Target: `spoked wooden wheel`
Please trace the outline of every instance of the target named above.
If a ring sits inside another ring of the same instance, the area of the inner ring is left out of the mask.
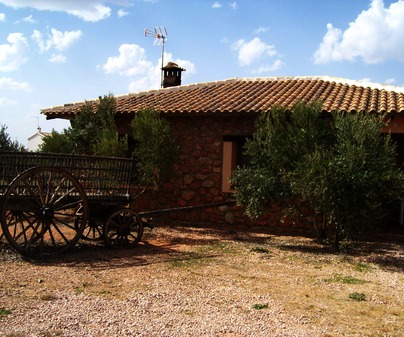
[[[134,210],[127,208],[123,208],[112,213],[108,219],[104,226],[104,238],[106,242],[110,247],[117,248],[129,248],[135,246],[140,240],[143,234],[143,225],[142,221],[140,217]]]
[[[61,253],[74,246],[80,238],[87,222],[88,212],[87,198],[81,185],[76,178],[66,171],[55,167],[36,167],[27,170],[16,177],[9,186],[4,195],[1,210],[1,223],[3,232],[8,242],[19,252],[27,256],[37,257]]]
[[[95,221],[91,220],[89,220],[86,225],[84,229],[82,234],[82,238],[85,240],[92,241],[99,241],[103,239],[102,227],[99,226]]]
[[[83,230],[81,237],[83,240],[92,241],[99,241],[103,239],[103,233],[102,226],[99,225],[96,221],[96,220],[90,218],[86,223]],[[81,219],[77,218],[75,221],[75,225],[76,229],[79,229],[81,225]]]

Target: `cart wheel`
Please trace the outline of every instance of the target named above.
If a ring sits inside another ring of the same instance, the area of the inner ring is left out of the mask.
[[[88,220],[84,227],[83,233],[82,233],[81,237],[83,240],[92,241],[101,241],[103,238],[102,227],[97,224],[95,220]],[[75,224],[76,229],[80,228],[81,223],[81,219],[76,219]]]
[[[116,211],[112,213],[105,224],[103,228],[104,236],[106,242],[110,247],[117,248],[129,248],[135,246],[140,240],[142,236],[143,232],[143,224],[141,219],[139,215],[133,210],[128,208],[124,208]]]
[[[88,210],[87,198],[81,185],[74,176],[62,169],[53,167],[37,167],[26,170],[16,177],[11,183],[3,196],[3,200],[1,208],[1,224],[3,232],[8,242],[18,251],[26,256],[39,257],[45,255],[53,255],[61,253],[74,246],[80,238],[87,222]]]

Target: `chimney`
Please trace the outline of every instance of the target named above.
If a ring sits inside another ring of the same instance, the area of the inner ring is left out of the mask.
[[[166,66],[162,67],[163,75],[163,82],[162,84],[163,88],[177,86],[181,85],[181,72],[186,70],[182,68],[177,65],[177,64],[172,62],[168,62]]]

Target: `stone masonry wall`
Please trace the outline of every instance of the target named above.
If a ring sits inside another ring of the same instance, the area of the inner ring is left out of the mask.
[[[175,165],[173,174],[169,181],[162,182],[158,191],[149,191],[135,202],[133,207],[139,211],[164,209],[169,208],[215,203],[233,199],[230,193],[221,192],[222,180],[223,141],[224,135],[252,135],[254,131],[254,117],[242,117],[238,116],[228,117],[185,116],[169,118],[173,136],[180,149],[179,158]],[[166,219],[201,223],[224,224],[242,224],[251,223],[251,219],[245,216],[240,208],[236,206],[222,206],[213,208],[167,213],[155,217]],[[264,224],[269,222],[277,226],[282,225],[280,211],[274,210],[270,216],[266,216],[258,222]]]

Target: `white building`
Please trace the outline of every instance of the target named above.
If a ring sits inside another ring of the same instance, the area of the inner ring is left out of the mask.
[[[40,144],[42,144],[43,140],[43,138],[51,134],[51,133],[46,132],[42,132],[40,127],[38,125],[37,132],[28,138],[28,143],[27,147],[29,151],[34,151],[38,150]]]

